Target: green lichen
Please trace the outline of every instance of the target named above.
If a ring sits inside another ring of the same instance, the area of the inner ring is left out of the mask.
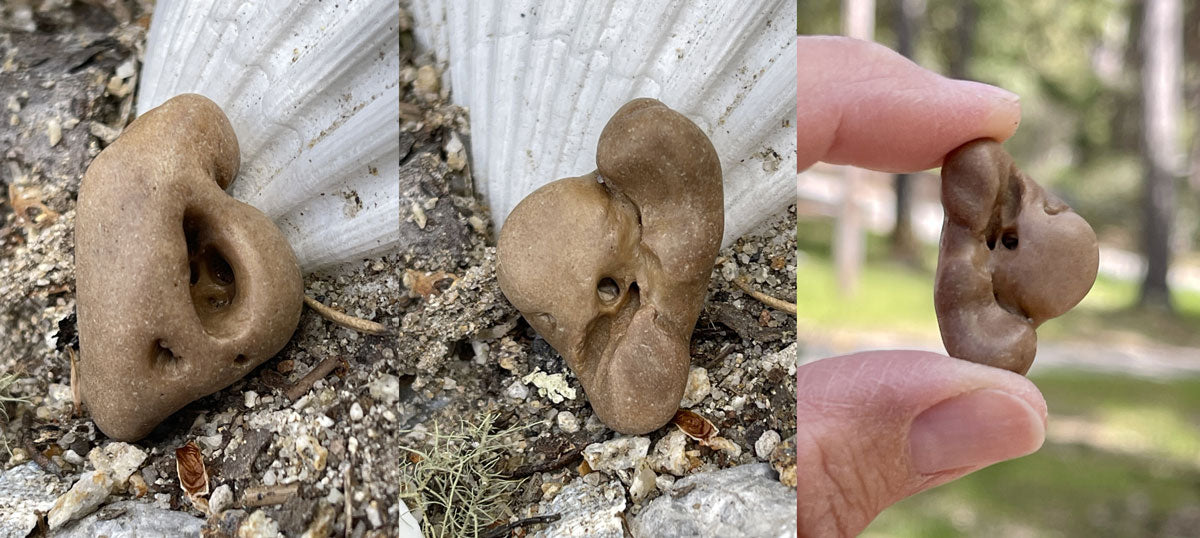
[[[443,431],[439,424],[433,422],[427,446],[422,450],[402,446],[410,455],[406,462],[401,498],[409,502],[412,513],[420,522],[424,536],[431,538],[480,536],[489,526],[506,517],[508,500],[522,481],[507,478],[500,470],[504,456],[511,448],[509,439],[523,428],[515,427],[493,432],[495,415],[487,415],[472,421],[462,421],[454,431]]]

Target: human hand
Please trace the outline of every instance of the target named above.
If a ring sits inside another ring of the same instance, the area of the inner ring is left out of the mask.
[[[1047,408],[1039,390],[1027,378],[1007,371],[931,353],[910,351],[875,351],[822,360],[797,368],[798,529],[801,536],[854,536],[863,530],[883,509],[904,498],[992,464],[1037,451],[1044,439]],[[979,83],[950,80],[923,69],[881,45],[838,37],[799,37],[797,158],[801,171],[819,160],[894,172],[916,171],[938,166],[947,152],[972,139],[987,137],[1003,141],[1014,133],[1021,113],[1016,95]]]

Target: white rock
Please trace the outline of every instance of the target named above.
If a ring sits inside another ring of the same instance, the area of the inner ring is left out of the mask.
[[[66,489],[58,478],[44,471],[32,461],[9,469],[0,474],[0,536],[27,536],[36,526],[39,518],[38,513],[44,513],[55,505],[56,498]]]
[[[631,499],[634,503],[638,503],[652,492],[656,486],[656,474],[651,470],[647,464],[643,461],[638,467],[632,478],[629,488]]]
[[[381,374],[380,376],[368,383],[368,392],[372,398],[381,402],[390,404],[399,400],[400,394],[400,383],[398,377],[390,374]]]
[[[382,526],[382,518],[379,511],[377,502],[373,500],[366,505],[365,510],[367,517],[373,528],[378,528]]]
[[[135,500],[113,502],[103,509],[77,521],[66,525],[54,534],[55,538],[94,538],[99,537],[122,538],[149,537],[200,537],[205,520],[178,511]]]
[[[648,462],[653,470],[662,473],[668,473],[675,476],[684,476],[690,467],[685,453],[688,437],[682,431],[675,429],[659,440],[655,445],[653,453],[648,458]]]
[[[208,436],[199,436],[197,439],[201,445],[209,449],[210,451],[215,450],[221,447],[223,442],[223,435],[220,433],[216,433]]]
[[[97,471],[104,471],[113,482],[114,487],[120,487],[125,484],[129,476],[141,466],[148,456],[144,451],[133,445],[122,442],[113,442],[101,447],[95,447],[89,453],[87,457]]]
[[[594,443],[586,447],[583,452],[583,456],[591,468],[598,471],[614,471],[633,468],[646,458],[650,444],[649,438],[643,437],[620,437],[601,443]]]
[[[233,501],[233,494],[229,484],[223,484],[214,489],[211,494],[209,500],[209,508],[213,514],[219,514],[232,505]]]
[[[237,530],[237,538],[274,538],[281,535],[278,528],[278,524],[261,510],[255,510],[252,514],[244,520]]]
[[[243,396],[244,396],[244,404],[246,408],[251,408],[255,407],[258,398],[258,394],[254,391],[246,391]]]
[[[565,433],[572,433],[577,432],[580,428],[579,422],[576,416],[570,411],[562,411],[556,415],[555,419],[559,429]]]
[[[756,456],[760,459],[767,460],[772,452],[781,441],[781,437],[779,433],[773,430],[766,430],[755,443],[754,447]]]
[[[521,379],[526,383],[531,383],[538,388],[538,394],[549,399],[554,403],[560,403],[567,399],[575,400],[576,394],[575,389],[571,388],[562,373],[552,374],[548,374],[537,369]]]
[[[521,380],[514,380],[505,390],[505,396],[515,400],[522,401],[528,398],[529,393],[528,389]]]
[[[466,165],[466,157],[465,148],[456,133],[451,133],[450,141],[446,143],[444,149],[446,156],[446,161],[449,168],[453,171],[461,171]]]
[[[693,367],[689,372],[686,388],[680,406],[684,408],[690,408],[704,400],[710,393],[712,387],[706,369],[702,367]]]
[[[631,521],[630,529],[634,537],[685,536],[706,538],[747,537],[793,537],[797,534],[796,512],[796,492],[780,483],[768,464],[761,463],[696,474],[679,480],[674,485],[675,494],[663,495],[652,501]]]
[[[583,538],[624,538],[623,524],[621,516],[626,506],[624,489],[618,480],[601,485],[592,485],[583,480],[576,480],[566,485],[551,501],[540,503],[539,513],[561,515],[560,519],[547,525],[546,529],[534,534],[534,538],[578,537]],[[587,477],[598,476],[598,473],[590,473]]]
[[[363,410],[358,401],[353,402],[349,411],[350,419],[356,422],[359,421],[363,418],[364,414]]]
[[[62,454],[63,460],[73,465],[78,466],[82,465],[85,462],[84,458],[77,453],[73,449],[69,449]]]
[[[48,515],[48,521],[51,529],[57,529],[67,522],[87,515],[99,507],[108,496],[114,485],[113,478],[106,472],[102,470],[96,470],[82,476],[71,488],[68,492],[58,498]]]

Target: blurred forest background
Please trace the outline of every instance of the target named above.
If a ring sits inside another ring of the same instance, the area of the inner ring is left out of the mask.
[[[1177,0],[825,0],[799,2],[799,34],[841,34],[877,40],[937,73],[1001,86],[1021,96],[1023,120],[1015,136],[1005,144],[1020,168],[1065,200],[1095,227],[1101,242],[1101,271],[1095,287],[1077,309],[1039,328],[1039,354],[1030,375],[1046,396],[1051,414],[1045,447],[1037,454],[990,468],[905,501],[885,512],[865,533],[872,536],[1200,536],[1200,2]],[[941,217],[937,170],[919,174],[893,175],[819,164],[800,175],[798,293],[802,362],[862,349],[913,348],[943,352],[931,299]]]

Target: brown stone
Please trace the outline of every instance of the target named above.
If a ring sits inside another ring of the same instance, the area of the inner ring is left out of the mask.
[[[1096,235],[1085,220],[1019,170],[999,142],[983,139],[967,143],[948,154],[942,168],[942,201],[945,211],[935,288],[935,306],[943,341],[950,356],[1022,373],[1027,373],[1036,353],[1036,328],[1045,321],[1065,313],[1083,299],[1096,279],[1099,258]]]
[[[80,357],[79,368],[82,397],[98,427],[112,439],[135,440],[145,436],[161,421],[190,402],[224,388],[281,350],[295,330],[301,310],[303,285],[296,259],[284,237],[267,216],[223,192],[237,174],[240,160],[236,134],[218,106],[200,95],[179,95],[135,120],[114,143],[99,154],[88,168],[80,188],[75,229]]]
[[[620,108],[602,131],[597,148],[597,171],[585,176],[563,179],[547,184],[521,201],[506,220],[498,241],[498,279],[502,291],[538,333],[561,354],[579,378],[599,419],[621,433],[638,434],[655,430],[671,420],[681,401],[690,366],[689,340],[702,306],[723,232],[723,197],[719,156],[704,133],[687,118],[653,99],[636,99]]]

